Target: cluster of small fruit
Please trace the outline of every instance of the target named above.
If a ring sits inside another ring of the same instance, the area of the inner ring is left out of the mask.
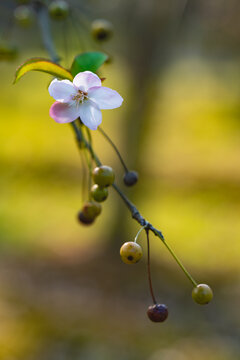
[[[108,196],[108,187],[114,184],[115,176],[113,169],[110,166],[102,165],[97,167],[92,171],[91,176],[94,183],[91,188],[90,193],[90,201],[86,202],[78,214],[78,219],[80,223],[87,225],[92,224],[101,212],[101,205],[100,203],[106,200]],[[143,255],[142,247],[136,242],[141,231],[145,229],[147,237],[148,259],[148,276],[151,294],[154,304],[148,307],[147,314],[150,320],[154,322],[162,322],[166,320],[168,316],[168,309],[166,305],[157,303],[153,291],[150,270],[150,253],[149,230],[146,224],[138,232],[134,240],[135,241],[125,242],[120,249],[120,255],[123,262],[127,264],[135,264],[139,262]],[[202,305],[210,302],[213,296],[211,288],[205,284],[197,284],[193,279],[191,280],[194,285],[192,292],[192,297],[195,302]],[[138,174],[134,171],[128,171],[126,166],[124,163],[124,167],[126,171],[123,178],[125,185],[130,186],[134,185],[138,180]]]
[[[142,258],[143,252],[141,246],[136,242],[139,232],[136,237],[134,242],[128,242],[124,243],[120,249],[120,255],[123,262],[127,264],[134,264],[138,262]],[[148,255],[149,268],[148,266],[150,287],[153,299],[154,305],[148,306],[147,314],[150,320],[154,322],[162,322],[166,320],[168,316],[168,309],[166,305],[157,303],[154,296],[151,282],[150,267],[150,260]],[[213,293],[210,287],[206,284],[198,284],[193,288],[192,293],[192,297],[195,302],[202,305],[207,304],[211,301],[213,297]],[[148,253],[149,251],[149,243],[148,245]]]
[[[114,183],[115,177],[114,171],[111,167],[104,165],[94,168],[92,173],[92,177],[94,184],[91,188],[90,193],[91,200],[85,203],[82,208],[78,215],[78,219],[82,224],[89,225],[93,223],[98,215],[101,213],[101,204],[99,204],[107,199],[108,195],[108,187]]]
[[[91,188],[90,192],[90,196],[91,200],[85,203],[81,209],[78,214],[78,218],[79,222],[85,225],[89,225],[93,223],[97,217],[101,212],[102,208],[100,203],[106,200],[108,196],[108,189],[114,182],[115,178],[115,174],[113,170],[110,166],[102,165],[93,169],[91,176],[94,183]],[[133,186],[138,180],[138,176],[137,172],[133,171],[127,171],[125,174],[123,179],[126,186]]]

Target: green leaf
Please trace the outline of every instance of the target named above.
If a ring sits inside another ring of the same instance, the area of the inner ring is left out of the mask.
[[[100,52],[85,52],[75,57],[71,67],[71,72],[73,76],[77,75],[79,72],[88,71],[95,73],[102,64],[108,59],[108,55],[104,53]]]
[[[59,65],[53,62],[43,58],[33,58],[26,61],[16,70],[14,82],[15,83],[25,74],[30,71],[39,71],[47,73],[52,75],[58,78],[65,79],[72,81],[73,77],[71,73],[67,70]]]

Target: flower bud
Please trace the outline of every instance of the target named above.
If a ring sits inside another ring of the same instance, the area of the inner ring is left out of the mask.
[[[112,23],[107,20],[103,19],[97,19],[92,22],[92,27],[91,31],[93,38],[99,41],[109,40],[108,39],[112,37],[113,31],[113,27]]]
[[[17,24],[23,27],[28,27],[32,25],[34,21],[34,14],[32,10],[29,6],[25,5],[19,5],[21,6],[17,6],[14,11],[14,17]]]
[[[49,13],[52,18],[57,20],[61,20],[66,18],[68,16],[69,12],[69,6],[67,2],[63,0],[56,0],[52,2],[51,2],[48,9],[49,9]]]

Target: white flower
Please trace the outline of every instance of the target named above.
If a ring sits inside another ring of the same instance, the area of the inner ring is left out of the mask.
[[[50,94],[56,101],[50,108],[50,115],[57,123],[66,123],[74,121],[79,117],[84,124],[85,125],[92,130],[96,130],[102,119],[101,109],[113,109],[121,106],[123,99],[117,92],[109,88],[102,86],[100,78],[95,74],[89,71],[85,71],[78,74],[74,77],[73,82],[66,80],[60,80],[54,79],[51,83],[48,89]]]

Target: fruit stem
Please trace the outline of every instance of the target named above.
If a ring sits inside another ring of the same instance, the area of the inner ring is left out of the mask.
[[[82,170],[81,173],[81,180],[82,192],[81,196],[82,194],[82,201],[84,201],[85,197],[85,190],[86,186],[85,186],[87,182],[87,171],[86,166],[82,152],[80,152],[81,169]]]
[[[92,146],[92,137],[89,129],[87,128],[89,127],[85,127],[87,134],[89,144]]]
[[[93,161],[93,157],[91,156],[90,160],[89,158],[89,162],[88,166],[89,168],[88,185],[89,201],[91,200],[91,196],[90,191],[92,184],[92,175]],[[92,147],[92,139],[91,134],[88,128],[86,127],[85,127],[87,135],[88,141],[91,147]],[[84,148],[85,151],[84,152],[86,153],[86,148]]]
[[[145,229],[147,225],[144,225],[144,226],[140,228],[140,229],[135,237],[134,242],[137,243],[137,241],[138,237],[143,229]]]
[[[99,125],[98,129],[101,133],[106,139],[108,141],[115,151],[124,169],[127,174],[129,171],[120,153],[118,149],[111,139],[101,127]]]
[[[89,201],[91,200],[91,196],[90,191],[92,183],[92,158],[89,159],[88,156],[89,155],[86,151],[86,148],[83,149],[84,153],[84,154],[88,168],[88,195]]]
[[[77,126],[75,121],[70,123],[73,127],[76,137],[77,142],[79,145],[83,143],[85,143],[84,144],[90,153],[92,157],[92,158],[98,166],[101,166],[102,164],[98,157],[97,156],[94,152],[90,143],[89,144],[83,135],[82,130]],[[80,146],[79,147],[80,149]]]
[[[190,274],[184,266],[180,260],[176,255],[172,249],[166,241],[164,241],[166,240],[162,241],[164,245],[165,245],[168,250],[180,267],[191,282],[194,286],[197,286],[197,283]]]
[[[148,275],[148,279],[150,291],[152,299],[154,304],[157,304],[156,298],[155,298],[152,285],[151,273],[150,266],[150,248],[149,233],[149,229],[147,228],[144,230],[146,231],[147,241],[147,263]]]

